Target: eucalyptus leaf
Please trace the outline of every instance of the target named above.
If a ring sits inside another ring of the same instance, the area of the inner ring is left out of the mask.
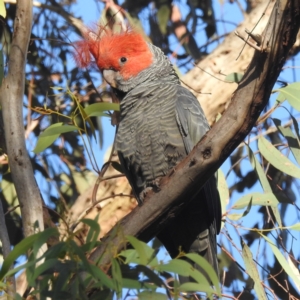
[[[245,267],[247,272],[254,282],[254,289],[259,300],[266,300],[268,299],[266,295],[265,291],[261,283],[261,279],[260,279],[256,264],[254,263],[251,250],[250,249],[245,243],[241,238],[242,248],[242,256],[245,263]]]
[[[299,168],[295,165],[285,156],[272,145],[268,140],[261,136],[258,141],[258,147],[261,153],[274,167],[283,172],[293,177],[300,178],[300,168]]]

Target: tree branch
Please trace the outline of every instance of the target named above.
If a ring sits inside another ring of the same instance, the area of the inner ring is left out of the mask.
[[[2,203],[0,200],[0,238],[2,245],[3,258],[5,259],[11,251],[10,247],[11,247],[8,233],[7,228],[5,221],[5,215],[3,209]],[[7,279],[7,292],[9,297],[13,298],[15,294],[16,290],[16,284],[14,276],[12,276]]]
[[[90,258],[96,262],[101,256],[101,265],[109,264],[111,255],[108,250],[111,243],[113,251],[120,251],[125,245],[124,235],[133,235],[147,242],[156,235],[172,218],[176,217],[182,208],[197,194],[208,178],[212,176],[215,172],[232,152],[244,139],[253,127],[261,112],[268,102],[272,88],[295,41],[300,25],[300,0],[277,0],[266,29],[262,35],[262,48],[267,50],[262,52],[256,50],[249,66],[233,97],[230,105],[224,115],[195,147],[188,157],[181,162],[170,174],[163,178],[161,185],[161,190],[157,193],[148,193],[144,205],[135,209],[118,223],[123,234],[115,236],[116,230],[111,230],[102,241],[101,245],[93,252]]]
[[[34,233],[34,226],[38,225],[39,230],[44,230],[43,218],[42,201],[38,187],[35,180],[32,167],[25,143],[23,117],[23,104],[25,77],[25,67],[28,45],[31,31],[32,19],[32,1],[23,0],[19,0],[17,5],[16,16],[14,22],[14,29],[13,38],[9,55],[8,70],[8,74],[3,80],[0,91],[0,101],[2,108],[6,145],[12,177],[20,204],[22,217],[23,227],[25,237]]]

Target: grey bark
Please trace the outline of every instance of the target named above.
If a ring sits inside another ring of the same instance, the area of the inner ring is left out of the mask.
[[[10,53],[9,52],[8,72],[2,83],[0,93],[0,101],[2,108],[7,153],[9,160],[9,164],[21,209],[23,228],[25,237],[32,235],[35,231],[35,225],[40,230],[44,229],[42,205],[42,201],[38,187],[34,177],[33,169],[27,151],[25,143],[23,117],[23,104],[25,77],[25,67],[28,45],[31,31],[32,21],[32,1],[23,0],[19,0],[17,4],[16,15],[14,22],[14,30]]]

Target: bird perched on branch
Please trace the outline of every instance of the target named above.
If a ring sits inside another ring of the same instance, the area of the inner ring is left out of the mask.
[[[79,65],[83,67],[88,66],[92,61],[92,57],[100,70],[103,77],[120,100],[121,117],[117,132],[116,147],[121,164],[138,201],[142,206],[145,191],[150,188],[155,190],[159,189],[159,179],[168,174],[193,148],[209,129],[203,110],[194,95],[188,90],[180,85],[180,81],[170,61],[159,48],[145,41],[142,35],[132,30],[116,33],[105,27],[101,27],[98,33],[88,32],[84,40],[77,43],[75,58]],[[195,252],[205,257],[218,273],[218,268],[216,244],[216,234],[220,231],[221,215],[220,199],[214,175],[206,183],[199,194],[159,233],[158,237],[164,245],[172,257],[176,257],[181,249],[185,252]]]

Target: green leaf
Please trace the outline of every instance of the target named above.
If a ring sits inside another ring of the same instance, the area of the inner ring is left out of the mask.
[[[126,237],[129,242],[137,252],[137,253],[139,257],[139,264],[143,265],[147,265],[149,262],[153,257],[154,250],[145,243],[132,236],[126,236]]]
[[[196,269],[189,263],[181,259],[173,259],[166,264],[158,265],[156,269],[160,272],[168,272],[177,274],[183,276],[187,277],[189,276],[199,283],[207,284],[209,287],[209,284],[207,280],[203,274]]]
[[[248,154],[249,156],[250,162],[254,170],[255,170],[260,182],[263,189],[266,193],[272,192],[272,190],[267,178],[262,167],[256,157],[252,151],[252,149],[247,145]]]
[[[137,290],[144,289],[155,289],[158,287],[155,285],[152,284],[154,283],[148,283],[144,281],[140,281],[132,279],[123,278],[123,288],[133,289]]]
[[[5,277],[10,277],[14,275],[21,270],[29,268],[35,265],[36,263],[36,261],[29,261],[31,262],[27,262],[19,266],[14,268],[15,269],[10,269],[5,275]]]
[[[123,256],[125,259],[125,264],[133,263],[135,264],[139,264],[140,260],[140,259],[136,250],[134,249],[127,249],[120,252],[120,256]]]
[[[35,148],[33,152],[37,154],[44,150],[52,144],[60,135],[60,134],[73,131],[79,129],[75,126],[69,125],[63,125],[63,123],[56,123],[51,125],[41,133],[39,137]]]
[[[177,274],[183,276],[189,276],[190,272],[190,270],[192,267],[189,263],[183,260],[177,259],[172,259],[174,260],[170,260],[168,263],[159,265],[157,266],[157,270],[160,272],[168,272]]]
[[[299,142],[297,138],[293,132],[290,127],[283,127],[281,124],[281,120],[274,118],[272,118],[273,121],[276,126],[281,134],[285,137],[291,150],[294,157],[298,164],[300,164],[300,151]]]
[[[274,215],[279,227],[281,228],[282,227],[282,223],[280,214],[278,208],[279,207],[271,207],[272,210]]]
[[[45,261],[40,265],[35,268],[33,274],[32,273],[29,280],[28,276],[27,275],[27,279],[30,285],[34,285],[34,282],[37,278],[39,276],[43,273],[50,269],[54,269],[52,268],[60,261],[56,258],[52,258],[54,259],[49,259]]]
[[[33,247],[33,256],[36,258],[38,256],[38,252],[39,252],[41,247],[48,241],[50,237],[58,237],[59,235],[58,229],[55,227],[53,228],[48,228],[48,229],[43,231],[37,240],[34,242]]]
[[[300,231],[300,223],[297,223],[291,226],[289,226],[289,229],[291,229],[295,230]]]
[[[59,135],[65,133],[75,131],[79,128],[73,125],[66,125],[62,123],[56,123],[51,125],[40,134],[40,137],[47,137],[59,134]]]
[[[299,168],[295,165],[285,156],[272,145],[268,140],[261,136],[258,141],[258,147],[261,153],[274,167],[283,172],[293,177],[300,178],[300,168]]]
[[[112,258],[112,268],[111,266],[113,280],[114,282],[114,287],[118,297],[119,298],[121,297],[123,282],[123,280],[119,263],[117,261],[115,258]]]
[[[234,213],[227,215],[228,218],[232,220],[237,220],[245,216],[250,212],[252,205],[252,197],[251,197],[247,207],[245,211],[242,214]]]
[[[250,211],[252,206],[252,196],[251,198],[248,205],[246,209],[243,213],[243,217],[247,215]]]
[[[261,282],[257,268],[257,265],[254,263],[252,255],[250,248],[246,245],[242,239],[241,238],[242,248],[242,256],[245,263],[245,267],[247,272],[254,282],[254,289],[259,300],[266,300],[268,299],[265,292],[264,288],[262,286]]]
[[[230,82],[234,82],[239,83],[243,77],[245,75],[241,73],[237,73],[235,72],[230,74],[229,74],[225,77],[225,81]]]
[[[189,254],[185,254],[185,256],[200,266],[207,274],[210,280],[216,289],[217,294],[221,297],[221,293],[219,281],[218,276],[213,268],[209,262],[203,257],[195,253],[187,253]]]
[[[209,294],[213,294],[216,292],[208,285],[210,284],[198,283],[190,282],[188,283],[184,283],[178,287],[181,292],[204,292]]]
[[[85,219],[81,220],[81,222],[89,226],[90,228],[86,238],[86,242],[83,246],[82,250],[85,251],[89,251],[93,249],[95,245],[98,241],[98,238],[100,234],[100,227],[98,221],[97,223],[99,215],[98,214],[94,220],[89,219]]]
[[[0,0],[0,16],[3,16],[1,17],[6,18],[6,10],[4,0]]]
[[[166,300],[168,299],[166,294],[161,293],[157,292],[145,291],[141,291],[143,292],[138,293],[137,298],[139,300]]]
[[[265,193],[272,193],[272,189],[270,185],[262,167],[254,154],[249,146],[247,144],[247,148],[249,156],[250,161],[252,166],[256,172],[262,187]],[[277,207],[272,207],[273,212],[278,223],[281,228],[282,225],[281,218]],[[274,197],[277,199],[278,199],[275,194],[274,193]],[[246,211],[243,213],[246,213],[247,209]]]
[[[137,265],[135,268],[136,271],[145,275],[148,279],[147,281],[152,282],[150,283],[154,284],[159,287],[165,287],[165,283],[164,282],[155,271],[146,266],[141,265]]]
[[[261,236],[267,241],[271,248],[278,261],[289,277],[294,281],[295,285],[300,286],[300,279],[294,272],[286,259],[280,251],[269,238],[263,235]]]
[[[271,206],[275,207],[278,205],[278,201],[276,197],[273,193],[262,193],[257,192],[249,194],[243,196],[238,200],[235,203],[232,208],[235,209],[241,209],[249,205],[249,203],[252,198],[252,206],[254,205]]]
[[[114,283],[112,279],[107,276],[99,267],[92,264],[90,264],[90,273],[93,277],[95,281],[96,279],[102,284],[100,285],[104,285],[110,289],[113,289],[114,287]]]
[[[90,117],[95,116],[109,116],[103,111],[119,111],[120,109],[120,105],[117,103],[109,103],[103,102],[101,103],[95,103],[88,106],[84,108],[84,109],[86,116]]]
[[[289,104],[297,110],[300,111],[300,96],[299,98],[300,92],[300,82],[296,82],[278,90],[279,94],[277,98],[277,100],[281,102],[285,100],[286,99],[288,100]]]
[[[166,35],[167,33],[167,27],[170,17],[171,9],[169,5],[161,5],[158,10],[156,15],[157,19],[157,22],[160,30],[163,35]]]
[[[16,245],[3,262],[0,273],[0,281],[2,281],[4,277],[9,270],[10,266],[14,263],[17,258],[24,254],[26,254],[29,249],[33,246],[34,242],[38,240],[43,235],[48,234],[49,231],[53,233],[54,235],[54,231],[53,228],[49,228],[40,233],[34,234],[24,239],[19,243]],[[57,232],[56,228],[55,231]]]
[[[300,273],[298,267],[298,263],[296,267],[293,261],[292,262],[291,256],[288,256],[287,261],[288,259],[288,263],[295,276],[299,279],[298,284],[300,281]],[[300,285],[295,283],[299,292],[300,289]]]
[[[222,216],[226,211],[226,207],[229,201],[229,191],[228,187],[224,174],[221,169],[218,169],[217,176],[217,181],[218,189],[220,196],[222,212]],[[221,227],[225,226],[224,225],[224,222],[223,221]]]

